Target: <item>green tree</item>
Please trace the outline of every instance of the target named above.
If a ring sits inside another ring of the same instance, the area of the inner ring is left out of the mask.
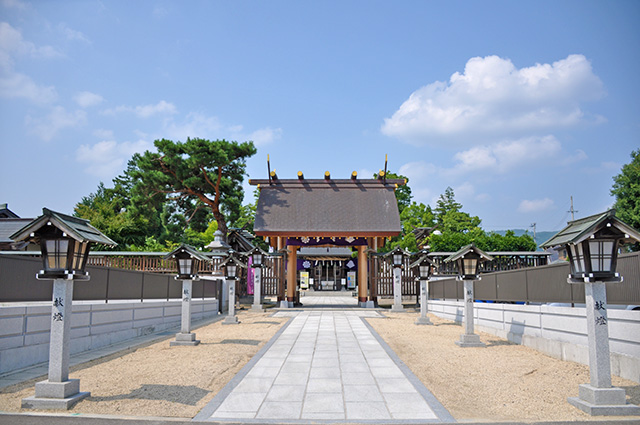
[[[227,221],[232,222],[238,219],[243,195],[242,182],[246,173],[246,159],[255,154],[257,150],[252,142],[239,143],[234,141],[218,140],[212,141],[198,138],[188,139],[184,143],[163,139],[153,142],[158,152],[147,151],[134,157],[135,166],[130,174],[135,180],[132,190],[139,197],[151,197],[163,194],[165,199],[178,205],[185,202],[197,209],[201,204],[210,210],[220,230],[226,237],[227,231]],[[167,223],[171,225],[181,225],[185,223]]]
[[[405,184],[396,188],[395,193],[396,198],[399,212],[402,213],[403,210],[411,204],[412,196],[411,189],[408,184],[409,180],[406,176],[389,172],[387,172],[386,177],[388,179],[405,179]],[[373,178],[376,179],[378,178],[378,174],[374,172]]]
[[[613,177],[614,183],[610,192],[615,198],[614,208],[616,209],[616,216],[622,221],[640,231],[640,149],[637,150],[632,151],[630,155],[632,159],[630,163],[623,165],[620,174]],[[630,248],[634,251],[640,250],[640,243],[636,243]]]

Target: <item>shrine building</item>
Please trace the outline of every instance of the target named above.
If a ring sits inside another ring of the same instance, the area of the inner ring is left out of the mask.
[[[309,247],[348,247],[356,250],[357,257],[352,259],[325,257],[332,261],[346,260],[343,264],[347,264],[357,271],[356,282],[359,303],[363,305],[368,301],[375,301],[375,294],[369,294],[368,259],[368,250],[378,251],[389,238],[399,235],[402,229],[394,190],[407,182],[403,179],[386,179],[383,171],[377,179],[358,179],[355,171],[349,179],[333,179],[328,171],[322,179],[306,179],[301,171],[296,179],[279,179],[275,172],[269,172],[269,179],[250,179],[249,184],[257,186],[260,191],[253,230],[255,234],[264,238],[275,251],[286,252],[286,290],[282,284],[278,291],[278,298],[293,303],[296,298],[298,278],[298,254],[301,249],[310,251]],[[312,265],[312,261],[307,261],[306,268]]]

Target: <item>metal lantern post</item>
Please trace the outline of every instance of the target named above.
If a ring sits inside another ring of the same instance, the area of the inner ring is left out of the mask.
[[[402,270],[404,266],[404,260],[407,255],[406,251],[399,247],[397,247],[386,255],[391,257],[393,269],[393,293],[394,301],[391,310],[394,311],[404,311],[404,308],[402,304]]]
[[[208,261],[208,258],[191,246],[183,244],[175,250],[171,252],[164,257],[165,260],[172,258],[176,260],[178,275],[174,278],[177,280],[182,280],[182,300],[181,323],[181,328],[180,332],[176,334],[175,340],[170,342],[170,346],[194,346],[200,343],[195,334],[191,332],[191,305],[193,280],[199,280],[197,273],[200,261]]]
[[[474,280],[480,280],[479,271],[479,266],[482,261],[491,261],[493,258],[483,251],[477,248],[473,243],[462,248],[457,252],[446,258],[444,262],[456,262],[458,267],[458,275],[457,279],[463,281],[464,291],[464,321],[465,333],[461,335],[461,339],[455,343],[462,347],[485,347],[486,345],[480,341],[479,336],[474,333]]]
[[[265,253],[258,247],[256,247],[248,253],[251,257],[252,261],[252,265],[254,276],[254,301],[251,310],[257,312],[263,312],[264,310],[262,303],[262,281],[261,277],[264,264]]]
[[[47,409],[68,409],[91,393],[79,391],[79,379],[69,379],[69,359],[73,290],[74,281],[87,281],[90,277],[85,268],[91,244],[96,243],[113,246],[117,244],[88,223],[89,221],[59,213],[43,208],[43,215],[39,217],[19,231],[9,237],[15,241],[32,241],[41,244],[43,268],[35,277],[40,280],[53,280],[51,324],[49,347],[49,358],[48,379],[35,384],[35,395],[22,400],[22,408]]]
[[[417,269],[420,282],[420,317],[416,320],[415,324],[420,325],[431,325],[433,324],[427,316],[428,306],[428,299],[429,295],[428,286],[429,280],[431,273],[431,268],[433,263],[427,256],[429,251],[425,249],[420,252],[421,256],[411,266],[412,269]]]
[[[603,213],[570,222],[565,228],[541,245],[541,247],[561,247],[567,249],[571,272],[567,280],[569,284],[585,284],[585,295],[590,375],[590,383],[579,385],[579,396],[567,399],[569,403],[591,415],[640,415],[640,407],[626,403],[625,389],[612,387],[606,293],[606,283],[621,283],[623,279],[616,271],[617,256],[620,245],[640,240],[640,233],[616,218],[614,209]]]
[[[228,316],[224,319],[223,324],[238,324],[239,322],[235,314],[235,291],[237,274],[238,268],[247,268],[238,258],[238,254],[235,251],[231,250],[227,258],[220,264],[221,268],[223,265],[225,269],[225,274],[228,286]]]

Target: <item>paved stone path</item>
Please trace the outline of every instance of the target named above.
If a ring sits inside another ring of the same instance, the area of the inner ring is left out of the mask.
[[[437,422],[456,422],[450,414],[397,357],[362,317],[380,317],[379,313],[371,310],[346,309],[342,310],[329,310],[279,311],[275,317],[290,316],[291,320],[193,420],[200,421],[280,423],[357,422],[414,423]]]

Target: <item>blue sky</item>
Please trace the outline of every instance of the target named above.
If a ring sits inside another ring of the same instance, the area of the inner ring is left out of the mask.
[[[381,169],[388,153],[390,170],[408,176],[415,200],[434,206],[437,198],[450,185],[466,212],[482,217],[484,229],[528,228],[535,221],[539,230],[559,230],[569,218],[569,202],[572,195],[577,218],[605,210],[612,205],[611,180],[640,145],[640,1],[268,1],[55,1],[1,0],[0,15],[0,200],[22,217],[38,216],[43,206],[69,214],[80,199],[122,172],[132,154],[153,148],[154,139],[184,140],[189,137],[254,141],[259,149],[247,166],[250,178],[265,178],[267,153],[280,178],[294,178],[299,169],[309,178],[320,178],[327,169],[335,178],[347,178],[354,169],[364,178]],[[246,185],[249,202],[252,189]]]

